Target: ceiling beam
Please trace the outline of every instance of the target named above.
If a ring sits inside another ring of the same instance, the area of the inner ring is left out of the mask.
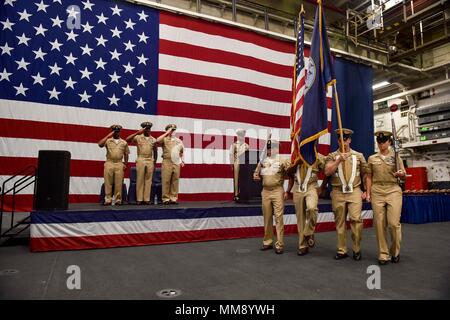
[[[346,11],[342,9],[332,5],[324,4],[323,3],[323,8],[327,9],[334,12],[338,13],[344,16],[346,15]],[[317,4],[317,0],[304,0],[304,1],[315,5]]]

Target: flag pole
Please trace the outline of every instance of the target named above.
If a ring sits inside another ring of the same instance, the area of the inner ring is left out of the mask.
[[[303,15],[305,15],[306,11],[305,12],[303,4],[301,4],[301,8],[299,14],[300,19]],[[295,164],[295,165],[299,165],[297,164],[299,163],[301,159],[298,159]],[[300,149],[298,146],[298,151],[300,154]],[[305,161],[302,162],[305,164],[307,164],[307,162]],[[296,142],[298,143],[297,140]]]
[[[298,144],[295,129],[295,121],[292,120],[295,119],[295,114],[296,92],[296,83],[297,79],[296,78],[297,58],[295,58],[294,66],[293,71],[292,97],[291,112],[291,128],[292,126],[291,135],[291,154],[295,149],[294,144]],[[295,53],[295,57],[297,57],[298,51],[297,53],[298,45],[298,32],[300,32],[300,24],[302,17],[305,13],[305,11],[302,3],[301,8],[301,9],[298,16],[298,26],[296,32],[297,32],[296,36]],[[299,159],[298,158],[294,159],[294,163],[292,163],[292,154],[291,156],[291,164],[296,165],[297,165]],[[298,150],[298,145],[297,148]]]
[[[336,86],[336,82],[334,82],[333,87],[334,90],[333,90],[335,98],[336,104],[336,112],[338,120],[339,132],[340,139],[341,145],[341,152],[344,153],[345,153],[345,149],[343,137],[342,123],[341,118],[339,100]],[[344,177],[344,179],[346,179],[345,177],[347,176],[346,167],[345,165],[342,166]],[[344,159],[343,159],[344,161],[346,160]]]
[[[339,100],[336,87],[336,81],[333,85],[333,90],[336,103],[336,110],[338,121],[338,125],[340,134],[341,150],[342,153],[345,153],[344,143],[343,136],[342,124],[341,117]]]
[[[342,124],[340,110],[340,106],[337,91],[336,85],[336,81],[334,81],[333,86],[333,90],[335,98],[336,104],[336,111],[338,120],[338,124],[340,136],[341,148],[341,152],[345,154],[345,149],[344,145],[343,136]],[[321,19],[322,17],[322,0],[318,0],[317,2],[318,2],[320,13],[319,17],[320,27],[322,31]],[[321,58],[322,56],[322,46],[321,48]],[[321,62],[321,68],[323,68],[322,65],[322,59]],[[322,45],[322,40],[321,42],[321,47]],[[322,34],[321,31],[320,34]]]

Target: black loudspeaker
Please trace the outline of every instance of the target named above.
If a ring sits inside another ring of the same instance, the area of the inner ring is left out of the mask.
[[[259,162],[259,151],[254,150],[250,150],[242,154],[239,159],[240,163],[239,174],[239,198],[238,202],[242,203],[246,203],[261,202],[261,198],[262,184],[260,181],[257,182],[253,180],[253,174]]]
[[[49,150],[40,150],[39,152],[37,177],[36,184],[36,197],[35,210],[68,210],[69,180],[70,182],[70,161],[71,155],[69,151]]]

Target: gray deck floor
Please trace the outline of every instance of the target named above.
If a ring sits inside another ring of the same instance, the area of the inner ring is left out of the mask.
[[[296,256],[297,235],[286,236],[286,252],[282,255],[277,255],[272,251],[262,252],[258,250],[261,244],[260,238],[122,248],[40,253],[30,253],[26,243],[0,247],[0,299],[160,299],[156,292],[168,288],[181,290],[181,295],[174,299],[386,299],[450,299],[450,222],[418,225],[403,224],[403,243],[400,263],[381,267],[381,290],[370,290],[366,287],[368,266],[377,264],[376,240],[373,228],[363,230],[363,260],[357,263],[350,258],[340,261],[333,260],[336,237],[335,232],[320,233],[316,235],[317,244],[312,253],[303,257]],[[66,280],[70,276],[66,272],[69,265],[78,265],[81,271],[81,290],[67,290]],[[2,274],[3,270],[16,270],[16,273]]]

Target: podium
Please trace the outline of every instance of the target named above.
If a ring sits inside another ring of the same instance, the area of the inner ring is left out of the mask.
[[[261,203],[261,197],[262,185],[261,181],[253,181],[253,174],[259,162],[259,158],[260,152],[256,150],[249,150],[242,154],[239,158],[239,179],[238,183],[239,189],[239,198],[238,203]]]

